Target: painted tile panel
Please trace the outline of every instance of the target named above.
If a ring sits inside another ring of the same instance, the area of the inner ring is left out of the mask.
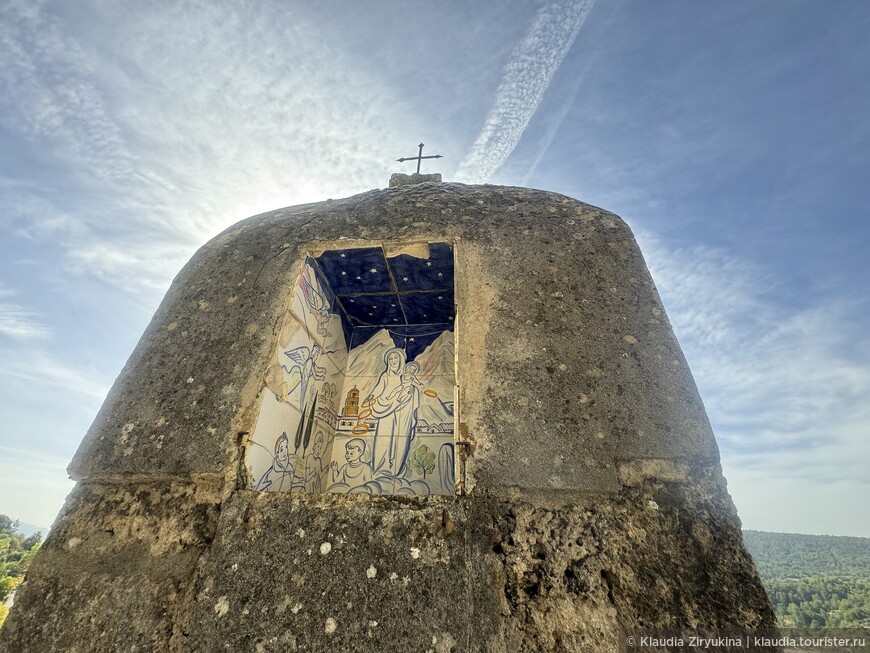
[[[452,435],[454,431],[454,376],[441,375],[429,377],[421,395],[420,405],[417,413],[416,434],[421,435]]]
[[[388,328],[378,327],[358,327],[354,329],[351,341],[351,348],[355,349],[364,345],[370,340],[377,336],[378,340],[372,347],[381,347],[384,352],[391,347],[397,347],[405,351],[406,359],[413,360],[428,349],[436,340],[449,341],[452,348],[453,323],[448,324],[440,324],[393,326]],[[372,353],[364,348],[354,356],[353,360],[370,357]],[[451,357],[449,371],[453,370],[452,349],[450,351]],[[437,351],[444,346],[442,342],[432,351]],[[447,373],[448,369],[443,372]]]
[[[403,309],[408,318],[409,323],[416,324],[448,324],[454,320],[454,297],[452,289],[434,291],[403,294],[400,297]]]
[[[334,450],[333,459],[330,464],[330,481],[326,491],[337,493],[386,494],[392,494],[393,479],[376,474],[371,462],[372,437],[362,437],[338,435],[334,443]]]
[[[344,369],[346,358],[342,351],[332,354],[324,354],[318,358],[318,362],[322,364],[322,379],[315,381],[316,395],[316,404],[314,410],[314,416],[324,421],[334,430],[337,426],[338,419],[340,412],[340,394],[344,384]]]
[[[334,295],[322,274],[316,266],[314,259],[308,257],[305,262],[295,284],[290,309],[291,313],[303,324],[315,340],[322,345],[325,340],[333,336],[337,331],[341,332],[341,318],[333,313]]]
[[[437,436],[427,435],[415,439],[411,449],[407,478],[425,483],[428,489],[426,494],[439,495],[455,495],[455,447],[452,435],[444,436]]]
[[[291,333],[288,341],[283,345],[279,344],[278,358],[283,375],[283,383],[282,390],[287,389],[282,399],[291,403],[304,414],[309,413],[309,408],[318,392],[320,386],[327,378],[327,367],[323,364],[328,360],[323,354],[323,345],[312,339],[310,333],[300,327]]]
[[[381,247],[338,250],[325,252],[318,259],[318,263],[333,291],[339,295],[364,292],[389,292],[394,290],[389,273],[385,256]]]
[[[429,258],[420,258],[403,254],[389,259],[392,272],[397,284],[399,291],[453,289],[453,257],[452,248],[447,243],[430,243],[429,248]]]
[[[446,376],[455,379],[455,356],[454,333],[448,330],[440,332],[435,338],[427,343],[423,349],[412,356],[421,366],[421,373],[424,378],[430,378],[436,376]],[[409,344],[408,350],[410,355],[411,349]],[[418,342],[422,339],[418,337]]]
[[[349,350],[353,350],[355,348],[364,344],[369,340],[380,332],[384,330],[382,326],[373,326],[369,327],[363,326],[357,326],[353,328],[351,338],[348,342]]]
[[[304,491],[317,493],[325,491],[325,481],[329,468],[329,463],[332,457],[332,448],[334,440],[334,430],[326,427],[325,429],[318,419],[310,449],[304,457]]]
[[[347,314],[354,322],[354,327],[375,325],[382,326],[404,325],[406,320],[397,294],[369,294],[349,296],[339,295],[339,301]]]
[[[248,445],[246,461],[254,489],[262,491],[289,492],[295,488],[300,490],[304,485],[304,478],[302,474],[303,457],[294,450],[294,437],[299,427],[304,424],[301,413],[289,403],[278,400],[273,394],[267,392],[263,394],[257,422]]]
[[[352,326],[342,310],[337,296],[333,299],[328,330],[330,334],[324,338],[323,342],[325,351],[329,353],[335,353],[342,352],[346,354],[352,331]]]
[[[308,258],[294,292],[294,314],[281,334],[276,360],[266,382],[278,408],[264,401],[247,458],[254,485],[265,491],[291,491],[381,494],[454,494],[454,362],[452,249],[436,246],[403,249],[421,253],[418,257],[405,254],[386,258],[380,248],[326,252],[315,262]],[[397,295],[393,283],[403,279],[414,292]],[[324,312],[321,303],[310,298],[320,296],[330,307]]]
[[[327,353],[294,316],[289,315],[280,335],[274,363],[267,374],[266,387],[259,414],[246,457],[254,487],[266,491],[311,491],[322,486],[322,468],[328,465],[337,419],[335,407],[343,380],[346,355],[343,336],[325,342],[335,348]]]

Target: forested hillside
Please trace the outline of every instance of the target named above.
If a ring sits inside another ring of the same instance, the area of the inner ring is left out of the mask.
[[[763,583],[773,603],[780,626],[813,627],[870,627],[870,538],[819,535],[788,534],[746,530],[744,534],[744,541],[757,566]]]
[[[795,578],[819,575],[870,579],[870,538],[818,535],[792,534],[745,530],[744,541],[756,564],[763,580],[769,578]]]
[[[22,581],[28,566],[40,545],[42,534],[36,533],[28,537],[17,531],[18,523],[5,515],[0,514],[0,628],[5,620],[8,610],[3,604],[9,596]]]

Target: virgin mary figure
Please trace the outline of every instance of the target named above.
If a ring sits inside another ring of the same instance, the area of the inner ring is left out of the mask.
[[[406,381],[402,378],[406,357],[405,352],[400,348],[391,348],[384,355],[385,369],[380,375],[366,402],[372,410],[372,416],[379,420],[372,441],[372,466],[376,474],[388,474],[395,477],[404,475],[411,444],[415,434],[418,408],[420,402],[417,385]]]

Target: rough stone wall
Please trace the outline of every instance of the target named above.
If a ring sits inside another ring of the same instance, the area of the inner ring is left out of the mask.
[[[74,489],[30,569],[9,618],[0,632],[0,651],[136,651],[167,650],[189,620],[189,592],[196,565],[213,540],[220,508],[220,495],[212,489],[192,483],[172,482],[80,483]]]
[[[572,504],[481,497],[464,501],[315,496],[295,497],[241,493],[229,504],[197,589],[200,597],[192,619],[199,627],[187,642],[190,650],[210,651],[225,641],[235,650],[382,651],[596,652],[620,649],[624,629],[688,627],[706,629],[770,625],[772,613],[749,556],[742,550],[740,530],[727,497],[716,491],[715,476],[708,473],[679,480],[641,479],[626,469],[626,487],[608,500],[592,496]],[[255,519],[243,521],[248,504]]]
[[[13,651],[288,650],[313,651],[619,651],[619,631],[636,627],[771,626],[774,616],[741,540],[740,526],[719,468],[718,453],[701,401],[631,232],[617,216],[561,196],[525,189],[425,183],[267,213],[241,222],[203,247],[178,276],[119,378],[69,468],[77,485],[33,565],[0,636],[0,649]],[[286,298],[306,251],[422,241],[453,242],[456,251],[459,430],[467,445],[465,496],[413,498],[252,493],[242,462]]]

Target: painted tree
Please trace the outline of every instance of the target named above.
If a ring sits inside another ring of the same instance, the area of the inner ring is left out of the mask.
[[[429,450],[426,445],[421,445],[411,454],[410,459],[411,468],[425,480],[426,474],[435,470],[435,454]]]

